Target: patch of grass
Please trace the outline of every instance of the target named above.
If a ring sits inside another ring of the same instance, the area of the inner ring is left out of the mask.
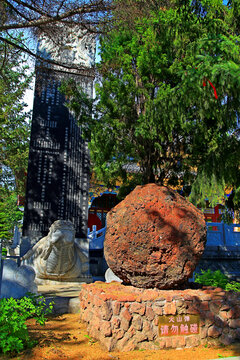
[[[86,337],[89,341],[90,345],[94,344],[95,342],[96,344],[96,340],[95,340],[90,336],[85,334],[84,337]]]

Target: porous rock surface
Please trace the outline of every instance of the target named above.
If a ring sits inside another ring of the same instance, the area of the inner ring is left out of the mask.
[[[203,213],[176,192],[168,188],[154,184],[150,184],[142,186],[138,186],[121,202],[107,214],[107,227],[104,246],[104,254],[109,267],[126,284],[130,284],[137,287],[167,289],[176,288],[185,283],[192,274],[204,250],[206,239],[206,226]]]

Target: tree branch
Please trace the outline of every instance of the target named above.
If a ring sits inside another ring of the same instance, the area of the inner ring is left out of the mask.
[[[22,43],[23,47],[13,42],[8,39],[4,38],[1,35],[0,37],[0,41],[2,41],[20,50],[37,59],[43,62],[43,63],[47,63],[62,67],[63,68],[71,70],[86,71],[90,72],[88,73],[94,72],[94,69],[91,69],[87,67],[80,67],[72,65],[63,64],[59,62],[49,59],[45,59],[45,58],[37,54],[36,54],[24,46]]]
[[[2,77],[5,78],[5,76],[2,72],[3,69],[5,65],[7,57],[7,47],[5,43],[4,45],[4,56],[0,70],[0,73],[2,73]]]
[[[28,18],[22,13],[15,8],[9,1],[5,0],[4,0],[7,5],[14,11],[15,11],[17,15],[23,18],[27,21],[29,21],[29,18]]]
[[[28,8],[28,9],[37,13],[43,16],[46,16],[47,14],[48,13],[43,11],[39,8],[35,8],[37,7],[32,6],[29,4],[20,0],[12,0],[12,1],[17,3],[19,5],[23,6],[24,8]],[[11,5],[15,8],[13,9],[16,9],[13,5]],[[3,1],[7,2],[6,0]]]
[[[65,12],[60,15],[56,14],[55,16],[51,16],[19,0],[13,0],[21,5],[26,7],[37,13],[41,14],[40,18],[36,20],[31,20],[19,23],[5,24],[0,26],[0,31],[17,29],[26,28],[38,27],[38,26],[50,24],[55,23],[59,23],[63,20],[71,18],[75,15],[82,15],[91,14],[99,12],[103,12],[112,9],[112,5],[104,4],[102,0],[97,1],[95,4],[85,5]],[[73,23],[77,23],[75,20]]]

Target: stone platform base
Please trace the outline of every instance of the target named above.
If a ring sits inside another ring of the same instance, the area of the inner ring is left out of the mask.
[[[93,279],[91,275],[86,275],[88,276],[83,276],[78,278],[57,280],[45,279],[35,278],[35,283],[38,285],[62,285],[67,284],[71,286],[72,285],[76,285],[84,283],[90,283],[94,280]]]
[[[227,345],[240,340],[240,293],[226,292],[219,288],[206,287],[200,290],[168,290],[142,289],[113,282],[109,284],[101,282],[94,283],[82,285],[82,290],[80,294],[80,318],[88,323],[88,331],[90,336],[99,340],[108,351],[116,350],[123,351],[129,351],[135,349],[153,349],[194,347],[205,343],[222,344]]]
[[[66,313],[79,313],[80,309],[80,304],[79,295],[81,291],[82,287],[82,283],[75,283],[72,282],[68,283],[49,284],[45,285],[38,285],[38,294],[45,296],[47,306],[50,302],[54,301],[53,310],[53,315],[60,315]]]
[[[54,302],[52,312],[51,314],[55,316],[66,314],[78,314],[80,311],[79,297],[73,297],[75,298],[67,297],[62,297],[55,296],[51,297],[45,297],[46,305],[46,307],[48,307],[50,303]]]
[[[67,283],[63,284],[56,284],[52,285],[46,284],[48,285],[38,285],[38,293],[46,297],[52,296],[65,297],[79,297],[80,292],[82,288],[83,283]]]

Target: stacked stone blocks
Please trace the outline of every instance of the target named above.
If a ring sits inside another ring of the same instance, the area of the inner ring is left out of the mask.
[[[240,340],[240,295],[232,292],[226,292],[219,288],[213,288],[207,287],[200,290],[170,290],[142,289],[130,286],[126,286],[115,282],[108,284],[101,282],[97,282],[83,285],[80,295],[80,318],[87,322],[89,335],[98,340],[110,351],[115,350],[128,351],[135,349],[149,349],[156,350],[166,348],[179,348],[192,347],[207,343],[227,345]],[[194,315],[199,318],[199,333],[191,333],[187,335],[165,336],[161,334],[160,319],[164,316],[180,317]]]

